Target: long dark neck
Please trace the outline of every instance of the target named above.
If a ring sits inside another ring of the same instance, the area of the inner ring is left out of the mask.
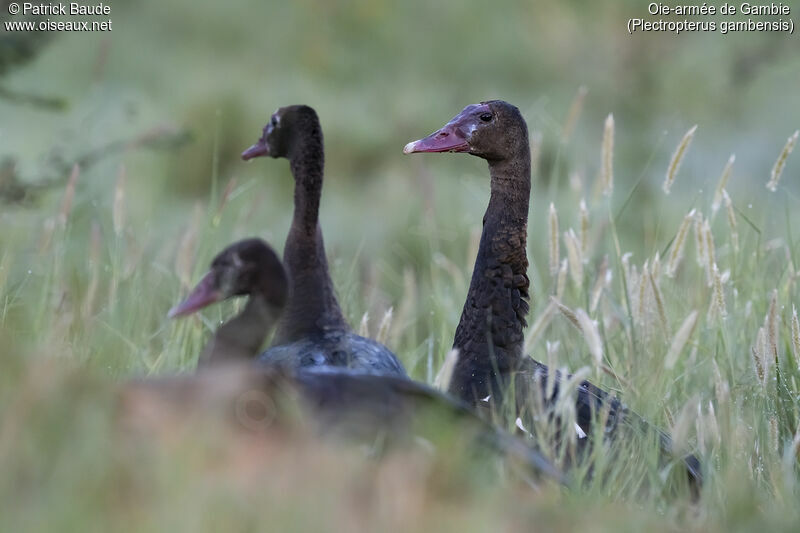
[[[459,349],[459,359],[455,366],[450,392],[471,403],[495,392],[495,386],[504,374],[517,368],[523,356],[523,331],[528,311],[528,289],[526,245],[528,212],[530,197],[530,154],[526,143],[524,149],[513,159],[490,162],[491,182],[491,197],[484,217],[482,234],[468,294],[455,335],[454,348]]]
[[[205,348],[198,362],[198,366],[214,365],[223,362],[252,359],[258,354],[270,330],[280,316],[281,308],[269,304],[261,293],[257,293],[250,296],[243,310],[236,316],[219,327]]]
[[[284,263],[288,271],[290,286],[290,295],[288,304],[275,336],[274,344],[284,344],[330,328],[348,328],[339,306],[329,272],[321,229],[318,218],[323,176],[324,162],[322,132],[317,124],[302,136],[290,155],[291,170],[295,179],[294,214],[284,250]]]

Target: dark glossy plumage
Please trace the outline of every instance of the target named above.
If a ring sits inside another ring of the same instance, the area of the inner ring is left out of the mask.
[[[488,162],[491,178],[491,195],[483,221],[483,231],[468,293],[452,346],[460,352],[449,385],[450,393],[472,405],[501,409],[506,405],[506,392],[514,390],[517,416],[534,416],[535,404],[551,409],[559,396],[558,391],[569,376],[556,375],[554,393],[548,396],[545,386],[549,368],[523,353],[523,333],[529,308],[526,247],[527,225],[530,196],[530,148],[525,120],[515,106],[502,101],[492,101],[468,106],[442,128],[425,138],[408,144],[403,152],[463,152],[483,158]],[[618,399],[584,380],[578,385],[575,404],[576,421],[585,435],[592,435],[597,413],[608,409],[609,415],[604,434],[610,437],[630,435],[632,431],[658,433],[666,456],[673,454],[669,437],[623,405]],[[693,455],[683,458],[690,479],[699,483],[702,479],[699,461]]]
[[[316,113],[310,106],[297,105],[278,109],[272,116],[259,141],[241,155],[245,160],[265,156],[287,158],[295,181],[294,204],[294,215],[284,249],[284,263],[289,274],[290,292],[289,301],[278,325],[271,347],[259,358],[265,362],[279,362],[294,367],[333,365],[372,372],[384,372],[402,376],[407,376],[403,366],[391,351],[378,343],[354,334],[342,314],[330,276],[318,217],[323,179],[324,155],[322,130]]]
[[[384,346],[376,341],[359,336],[352,332],[336,329],[321,334],[317,334],[289,343],[271,347],[259,356],[259,362],[297,368],[318,366],[347,368],[372,373],[405,376],[405,370],[393,354]]]

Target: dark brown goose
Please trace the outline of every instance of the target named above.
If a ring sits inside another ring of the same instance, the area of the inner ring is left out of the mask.
[[[261,348],[267,335],[282,313],[288,298],[288,278],[282,263],[273,249],[261,239],[252,238],[236,242],[225,249],[214,258],[209,271],[184,301],[170,310],[168,316],[172,318],[191,314],[211,304],[237,296],[249,296],[247,303],[239,314],[219,327],[198,360],[198,367],[230,361],[251,361]]]
[[[321,229],[318,218],[323,179],[324,159],[322,130],[316,113],[310,106],[296,105],[278,109],[264,128],[262,137],[242,154],[244,160],[267,156],[288,159],[295,180],[294,215],[284,248],[284,261],[289,277],[289,299],[271,346],[260,358],[263,362],[287,364],[299,367],[316,366],[346,367],[367,372],[406,376],[405,370],[394,354],[383,345],[355,334],[343,317],[329,273]]]
[[[525,467],[527,472],[563,481],[561,474],[545,457],[522,441],[486,423],[466,406],[435,390],[403,377],[377,374],[328,366],[256,365],[241,363],[255,357],[266,335],[271,331],[287,300],[287,277],[274,251],[260,239],[248,239],[229,246],[214,259],[210,270],[185,300],[169,312],[172,317],[188,315],[210,304],[235,296],[249,296],[247,303],[239,314],[218,328],[204,351],[204,364],[197,375],[145,380],[130,384],[128,391],[146,398],[149,403],[166,402],[171,411],[196,407],[236,410],[236,402],[255,392],[260,400],[279,409],[295,397],[315,415],[322,431],[374,443],[391,436],[391,442],[407,442],[415,435],[434,441],[443,428],[438,424],[428,425],[424,423],[432,415],[437,422],[458,424],[460,440],[475,448],[504,456]],[[272,414],[291,416],[292,410]],[[426,427],[427,435],[415,433]]]
[[[513,386],[516,400],[516,413],[522,417],[531,410],[530,400],[537,395],[545,406],[554,404],[565,378],[557,373],[553,393],[547,398],[545,386],[549,368],[523,353],[523,333],[529,308],[526,245],[530,189],[530,149],[526,122],[516,107],[503,101],[490,101],[466,107],[442,128],[427,137],[407,144],[404,153],[429,152],[463,152],[483,158],[489,163],[491,195],[483,221],[483,231],[468,293],[452,346],[459,352],[448,391],[471,405],[502,406],[505,392]],[[631,411],[615,397],[585,380],[578,385],[576,401],[576,421],[585,435],[593,435],[592,423],[597,413],[606,408],[610,412],[606,428],[606,435],[623,434],[622,428],[658,432],[664,452],[671,456],[671,441],[663,431],[653,428],[637,414]],[[700,463],[693,455],[683,459],[692,481],[701,482]]]

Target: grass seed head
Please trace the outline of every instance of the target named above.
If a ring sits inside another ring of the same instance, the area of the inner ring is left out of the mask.
[[[712,270],[716,262],[715,246],[709,220],[707,218],[703,224],[704,248],[706,256],[705,265],[707,280],[707,284],[710,288],[713,284],[713,274]]]
[[[596,311],[601,296],[606,288],[610,285],[611,279],[611,272],[608,265],[608,255],[605,255],[597,271],[597,277],[590,296],[590,312],[593,313]]]
[[[664,361],[665,368],[669,369],[673,368],[685,346],[693,334],[697,321],[698,314],[697,310],[692,310],[678,329],[674,336]]]
[[[677,174],[679,170],[683,159],[690,145],[698,125],[695,125],[686,132],[675,151],[670,161],[662,188],[665,194],[669,194],[674,183]]]
[[[732,154],[724,167],[716,188],[711,207],[713,214],[717,212],[721,204],[723,192],[726,188],[732,172],[732,168],[735,161],[735,154]]]
[[[766,186],[771,192],[776,192],[779,181],[789,155],[792,152],[800,134],[800,130],[799,130],[789,137],[786,143],[774,165],[771,172],[771,176]]]
[[[575,287],[582,288],[583,280],[583,262],[580,243],[578,238],[571,227],[569,231],[564,233],[564,239],[567,250],[569,265],[569,271]]]
[[[777,289],[774,289],[771,294],[769,308],[765,323],[767,335],[769,353],[768,354],[771,360],[777,360],[778,354],[778,339],[779,335],[778,330],[778,319],[777,298],[778,294]]]
[[[727,316],[727,312],[724,295],[722,277],[716,264],[712,266],[713,290],[707,318],[710,322],[718,317],[724,318]]]
[[[602,144],[601,157],[601,189],[604,195],[608,196],[612,193],[614,184],[613,167],[614,135],[615,128],[613,114],[609,114],[605,122]]]
[[[568,260],[565,258],[561,263],[558,273],[557,279],[556,290],[556,295],[559,299],[563,297],[566,286],[566,282],[568,270]]]
[[[694,230],[696,249],[696,261],[699,266],[704,267],[707,261],[707,258],[705,242],[705,237],[703,224],[704,218],[702,212],[695,212],[694,221]]]
[[[570,308],[565,305],[557,298],[551,296],[551,302],[555,304],[557,308],[562,314],[574,327],[580,331],[582,331],[582,327],[577,315]]]
[[[587,206],[585,200],[581,199],[579,206],[580,226],[580,249],[585,263],[588,259],[588,245],[589,223],[589,215]]]
[[[668,277],[674,277],[681,262],[683,255],[685,243],[687,238],[690,226],[695,216],[695,211],[693,208],[684,218],[679,228],[671,247],[667,265],[666,273]]]
[[[579,308],[576,312],[576,316],[585,340],[596,365],[601,365],[603,360],[603,345],[596,322],[591,319],[585,310]]]

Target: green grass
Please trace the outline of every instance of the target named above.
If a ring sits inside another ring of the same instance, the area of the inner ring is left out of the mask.
[[[793,530],[797,522],[800,372],[791,334],[792,308],[798,304],[798,153],[789,156],[776,194],[764,187],[786,138],[800,126],[800,110],[790,90],[800,81],[789,35],[626,36],[620,21],[643,8],[633,1],[598,7],[569,2],[506,2],[503,9],[487,10],[484,2],[468,2],[457,12],[423,2],[265,3],[245,0],[226,8],[177,0],[113,5],[114,33],[61,35],[30,64],[5,75],[0,84],[16,92],[63,98],[70,105],[63,113],[0,99],[0,191],[11,174],[28,196],[0,205],[0,530],[311,530],[518,530],[562,528],[600,530]],[[238,153],[256,139],[267,116],[279,105],[304,102],[318,108],[326,135],[327,169],[321,216],[335,283],[347,317],[356,328],[368,312],[367,331],[374,336],[388,308],[394,308],[386,339],[416,378],[431,383],[450,345],[465,296],[489,188],[484,162],[463,156],[402,156],[402,145],[437,128],[469,102],[500,96],[521,106],[536,141],[529,247],[532,304],[529,324],[549,316],[527,347],[538,360],[587,374],[702,457],[709,472],[699,503],[691,505],[658,466],[655,443],[634,441],[621,462],[601,448],[594,478],[579,488],[527,488],[513,475],[470,477],[456,464],[415,451],[395,453],[377,463],[358,450],[302,440],[228,441],[210,426],[172,437],[135,438],[121,430],[114,388],[128,377],[191,370],[208,334],[237,304],[218,306],[191,320],[167,321],[166,312],[197,281],[217,251],[238,238],[259,234],[280,250],[291,215],[291,178],[285,161],[239,162]],[[682,219],[693,208],[710,219],[727,314],[708,316],[714,290],[697,258],[693,223],[676,277],[665,276],[668,257]],[[558,208],[561,260],[567,256],[563,232],[580,229],[579,200],[587,201],[589,220],[583,276],[560,283],[549,273],[548,205]],[[569,310],[587,309],[602,339],[603,365],[595,365],[584,337],[549,301],[554,293]],[[614,190],[607,198],[598,191],[603,120],[615,113]],[[712,217],[711,204],[718,177],[731,152],[737,155],[729,187],[740,248],[735,251],[725,205]],[[679,137],[693,124],[700,124],[668,197],[660,189]],[[663,363],[679,327],[694,309],[699,318],[671,369]],[[584,83],[590,89],[570,140],[560,140],[571,99]],[[758,342],[775,291],[776,354]],[[606,256],[611,279],[592,310],[594,290]],[[661,312],[647,276],[658,253]],[[73,188],[66,183],[75,160],[84,160]],[[753,356],[754,346],[768,374],[760,381]]]

